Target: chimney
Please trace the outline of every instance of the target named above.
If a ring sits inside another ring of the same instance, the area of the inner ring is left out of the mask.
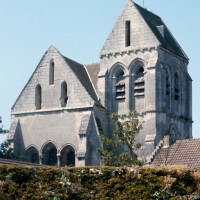
[[[164,141],[163,148],[168,148],[169,146],[169,138],[170,138],[169,134],[167,135],[165,135],[163,141]]]

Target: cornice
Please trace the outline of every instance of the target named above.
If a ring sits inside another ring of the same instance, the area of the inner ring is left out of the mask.
[[[102,54],[100,55],[100,59],[107,58],[109,58],[114,57],[127,55],[134,54],[142,53],[151,52],[155,50],[157,50],[158,47],[157,46],[153,46],[151,47],[147,47],[139,49],[134,49],[128,50],[118,51],[111,53],[106,54]]]
[[[93,105],[91,106],[86,106],[76,107],[72,107],[56,108],[47,109],[35,110],[24,111],[16,112],[12,112],[11,115],[24,115],[41,114],[53,112],[56,113],[67,111],[69,112],[76,111],[88,111],[92,110],[94,106]]]

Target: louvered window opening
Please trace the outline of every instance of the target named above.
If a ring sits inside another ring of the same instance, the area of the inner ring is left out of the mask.
[[[134,83],[134,96],[144,96],[145,92],[145,87],[144,74],[143,72],[139,72],[137,75],[137,76]]]
[[[125,80],[123,76],[120,76],[117,81],[116,86],[115,84],[116,88],[116,100],[120,100],[125,99]]]

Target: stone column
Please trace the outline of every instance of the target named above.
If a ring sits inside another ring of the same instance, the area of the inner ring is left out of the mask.
[[[43,162],[43,154],[39,154],[39,164],[41,164],[42,166]]]
[[[130,78],[131,79],[129,74],[126,74],[125,77],[125,99],[126,97],[125,102],[125,109],[123,114],[128,114],[131,109],[130,110],[131,105],[130,107],[131,102],[130,104],[131,100],[130,100],[131,98],[130,97],[132,93],[131,94],[132,90],[131,92]]]
[[[61,166],[61,154],[57,154],[57,166]]]
[[[129,76],[129,107],[130,111],[131,111],[135,110],[135,103],[134,88],[134,81],[136,77],[136,75],[137,74],[133,73]]]

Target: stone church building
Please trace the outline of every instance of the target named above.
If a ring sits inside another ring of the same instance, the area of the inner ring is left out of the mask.
[[[99,140],[99,134],[111,135],[113,126],[108,116],[112,113],[117,113],[123,120],[129,111],[136,110],[140,113],[140,118],[144,122],[143,127],[136,140],[143,145],[138,152],[139,158],[149,161],[161,145],[166,134],[170,135],[170,143],[174,144],[176,140],[192,139],[192,81],[188,72],[189,59],[170,31],[160,17],[145,9],[130,0],[128,0],[123,10],[101,50],[99,63],[88,65],[83,65],[64,56],[53,45],[48,49],[41,59],[38,65],[14,104],[11,111],[11,125],[8,137],[16,153],[29,162],[63,166],[67,165],[74,166],[97,165],[101,164],[97,148],[102,145]]]

